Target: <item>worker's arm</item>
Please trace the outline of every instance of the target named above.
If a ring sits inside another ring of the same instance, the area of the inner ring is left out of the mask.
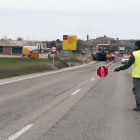
[[[120,67],[115,69],[114,72],[117,71],[128,69],[135,61],[135,59],[134,55],[131,55],[129,61],[124,65]]]

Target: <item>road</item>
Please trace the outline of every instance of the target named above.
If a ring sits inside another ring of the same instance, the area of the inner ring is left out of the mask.
[[[99,78],[96,74],[96,70],[100,65],[104,65],[104,62],[91,62],[89,64],[47,72],[23,76],[0,80],[0,140],[64,140],[140,140],[140,135],[139,131],[140,125],[140,112],[135,112],[131,109],[136,106],[134,96],[132,93],[132,85],[131,68],[125,71],[122,71],[118,73],[114,73],[113,70],[121,65],[120,62],[115,62],[110,68],[108,77],[103,79]]]

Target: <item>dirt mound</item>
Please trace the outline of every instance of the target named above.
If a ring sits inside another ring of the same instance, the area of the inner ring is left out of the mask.
[[[75,62],[80,63],[80,60],[78,59],[70,59],[70,62]],[[69,59],[67,58],[62,60],[65,62],[69,62]]]

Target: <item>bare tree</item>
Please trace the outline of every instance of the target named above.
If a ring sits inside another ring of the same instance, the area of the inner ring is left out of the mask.
[[[18,41],[20,41],[25,40],[21,37],[18,37],[17,40]]]
[[[55,41],[51,41],[50,43],[50,47],[55,46],[56,46],[56,42]]]
[[[85,46],[84,43],[84,41],[80,39],[77,39],[77,51],[75,52],[81,52],[81,50],[83,50]]]
[[[57,39],[56,42],[59,43],[61,42],[60,39]]]
[[[6,36],[4,36],[3,35],[2,40],[8,40],[10,39]]]

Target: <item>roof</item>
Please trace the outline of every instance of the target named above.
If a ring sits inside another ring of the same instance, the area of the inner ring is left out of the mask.
[[[2,40],[4,41],[0,40],[0,46],[18,46],[18,47],[22,46],[20,47],[25,46],[36,46],[38,44],[44,44],[40,41],[22,41],[8,40]]]
[[[109,46],[109,44],[97,44],[100,46]]]

